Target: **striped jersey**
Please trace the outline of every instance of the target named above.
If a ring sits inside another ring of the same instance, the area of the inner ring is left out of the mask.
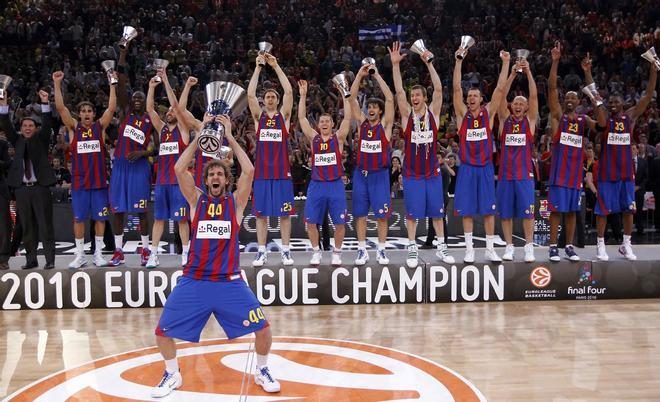
[[[481,107],[476,118],[469,110],[465,115],[460,128],[458,132],[460,141],[459,144],[459,156],[461,163],[465,163],[473,166],[485,166],[492,163],[493,143],[489,119],[489,115],[486,107]]]
[[[127,158],[130,153],[136,151],[146,151],[151,138],[153,127],[148,114],[138,115],[130,112],[125,118],[120,126],[118,136],[118,141],[114,153],[114,157],[119,159],[123,158]]]
[[[634,172],[632,150],[632,146],[633,120],[624,113],[619,117],[610,117],[607,129],[602,133],[601,142],[601,150],[599,160],[602,167],[598,172],[598,181],[610,181],[610,182],[634,180]]]
[[[525,116],[519,121],[511,114],[504,122],[501,134],[501,147],[498,178],[501,180],[530,180],[534,178],[532,160],[532,154],[534,139],[528,118]]]
[[[562,114],[558,129],[552,140],[551,161],[549,184],[552,185],[578,189],[582,189],[584,172],[583,165],[583,142],[585,134],[586,119],[584,115],[578,115],[573,119],[569,118],[566,114]]]
[[[158,161],[158,168],[156,182],[157,185],[172,185],[177,183],[174,167],[180,156],[186,148],[186,144],[184,144],[178,125],[171,131],[166,123],[160,133]]]
[[[367,119],[360,125],[359,137],[357,147],[357,160],[356,168],[363,171],[376,171],[385,168],[389,168],[390,163],[391,147],[390,141],[386,138],[385,130],[380,121],[372,127]]]
[[[75,190],[83,190],[107,188],[107,173],[105,156],[105,147],[102,134],[103,130],[99,121],[97,120],[89,127],[84,127],[80,122],[76,125],[71,146],[72,178],[72,188]]]
[[[427,118],[422,117],[419,121],[419,127],[415,127],[413,116],[414,111],[410,113],[404,134],[405,152],[403,167],[403,175],[408,178],[412,177],[416,179],[424,178],[428,178],[440,175],[440,169],[439,162],[437,158],[437,137],[438,131],[433,114],[429,109]]]
[[[240,273],[239,260],[239,225],[236,219],[236,210],[235,201],[232,193],[225,193],[222,197],[216,198],[206,194],[202,194],[197,201],[195,212],[191,227],[191,236],[189,258],[184,270],[183,275],[192,279],[214,281],[221,281],[226,280],[232,275]]]
[[[256,145],[255,168],[254,179],[291,179],[289,160],[289,152],[288,133],[285,120],[281,113],[276,113],[271,119],[266,112],[262,112],[256,132]]]
[[[337,135],[333,132],[330,138],[325,142],[319,133],[313,139],[311,148],[312,156],[312,180],[319,181],[332,181],[341,179],[344,173],[342,162],[342,154]]]

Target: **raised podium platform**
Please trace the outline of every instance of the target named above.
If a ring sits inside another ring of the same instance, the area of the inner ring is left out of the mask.
[[[342,267],[330,267],[330,253],[325,253],[320,267],[309,267],[310,252],[293,253],[295,264],[289,267],[281,267],[279,254],[272,253],[267,264],[259,269],[251,267],[253,253],[241,253],[241,259],[246,279],[263,305],[276,305],[429,303],[495,301],[660,298],[660,247],[650,245],[633,247],[639,259],[633,262],[622,259],[615,246],[608,246],[610,262],[595,261],[595,246],[577,250],[583,261],[550,263],[547,258],[547,247],[536,248],[537,263],[509,262],[495,264],[483,261],[483,249],[476,249],[477,261],[473,264],[462,263],[463,249],[451,249],[457,264],[447,265],[439,261],[433,250],[420,250],[420,265],[412,270],[405,265],[406,252],[399,250],[389,251],[390,265],[381,266],[375,262],[374,250],[370,251],[371,260],[363,267],[353,266],[355,252],[344,252]],[[3,310],[33,309],[161,307],[182,272],[178,255],[159,255],[161,266],[155,269],[140,268],[138,255],[126,255],[126,265],[119,268],[97,268],[91,265],[81,269],[66,269],[73,256],[57,256],[56,265],[63,268],[46,271],[42,269],[20,270],[24,258],[11,258],[11,270],[0,271],[0,303]],[[522,250],[518,249],[517,257],[522,259]]]

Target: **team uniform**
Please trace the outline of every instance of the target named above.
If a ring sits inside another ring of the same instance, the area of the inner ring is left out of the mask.
[[[305,221],[310,224],[322,224],[326,213],[329,209],[333,224],[346,224],[347,206],[345,195],[345,188],[342,178],[344,173],[338,136],[334,133],[326,142],[319,133],[313,139],[311,148],[313,163],[311,180],[309,184],[307,198],[305,206]]]
[[[501,137],[502,146],[500,155],[496,202],[497,213],[501,218],[510,219],[515,217],[528,219],[534,217],[534,178],[532,160],[532,154],[534,139],[528,118],[524,116],[521,120],[517,120],[511,114],[504,122]]]
[[[203,193],[198,199],[192,225],[190,257],[177,284],[168,298],[155,331],[156,335],[181,339],[192,342],[198,342],[202,330],[212,313],[230,340],[257,331],[269,325],[255,296],[242,278],[239,263],[239,223],[236,219],[235,201],[232,193],[228,193],[218,198]]]
[[[389,173],[391,149],[391,145],[385,134],[385,130],[380,122],[373,126],[366,120],[361,125],[357,148],[356,166],[353,176],[353,190],[352,197],[354,217],[366,217],[371,207],[376,219],[387,218],[391,215],[391,206],[389,179]]]
[[[584,171],[583,166],[583,141],[585,133],[586,119],[585,115],[576,115],[576,119],[570,119],[567,114],[563,114],[557,131],[553,137],[548,200],[549,207],[552,212],[572,212],[580,210]]]
[[[403,171],[404,200],[407,217],[413,219],[428,218],[441,218],[445,217],[443,189],[441,170],[437,156],[437,135],[438,131],[433,114],[429,110],[423,119],[416,120],[411,112],[404,132],[405,152]]]
[[[261,113],[256,134],[256,158],[253,191],[253,212],[257,217],[268,216],[289,216],[295,213],[293,189],[289,163],[289,156],[290,152],[288,143],[289,137],[284,117],[278,112],[271,119],[265,111]]]
[[[634,172],[632,150],[632,142],[633,123],[629,116],[624,114],[620,117],[610,118],[607,130],[602,133],[601,142],[601,149],[597,179],[598,192],[595,213],[599,215],[607,215],[611,213],[624,212],[634,213],[636,209],[635,201]]]
[[[105,149],[103,138],[103,129],[98,119],[88,128],[83,126],[80,122],[76,125],[71,143],[72,178],[71,191],[73,213],[75,222],[83,222],[91,218],[97,221],[108,221],[109,212],[108,191]]]
[[[154,192],[154,218],[158,220],[171,220],[178,221],[187,219],[188,213],[188,204],[178,185],[175,172],[174,167],[180,156],[187,146],[184,143],[178,126],[171,130],[165,124],[160,134],[157,177]]]
[[[120,127],[117,146],[114,153],[114,162],[110,182],[110,202],[113,212],[126,213],[124,212],[135,213],[146,212],[151,190],[151,168],[147,158],[141,158],[132,162],[127,159],[129,154],[134,151],[146,151],[151,138],[153,127],[149,116],[145,114],[141,116],[131,113],[125,118]]]
[[[494,170],[492,162],[493,142],[487,107],[481,107],[477,116],[473,116],[471,112],[466,113],[459,131],[459,157],[461,162],[455,190],[455,213],[460,216],[489,215],[496,213]]]

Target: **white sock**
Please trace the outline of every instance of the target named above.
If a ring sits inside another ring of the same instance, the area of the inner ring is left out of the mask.
[[[486,245],[487,249],[492,250],[494,247],[494,236],[490,235],[486,235]]]
[[[464,233],[465,241],[465,245],[466,249],[471,250],[473,249],[473,233],[471,232],[466,232]]]
[[[549,244],[550,249],[551,248],[553,247],[557,247],[557,246],[556,242],[555,244]]]
[[[158,248],[158,246],[156,245],[151,245],[150,248],[150,250],[153,254],[157,254]]]
[[[573,245],[571,244],[566,244],[565,248],[567,249],[568,248],[573,248]]]
[[[285,252],[289,252],[290,250],[290,246],[288,245],[282,245],[282,250],[283,254]]]
[[[115,244],[117,249],[122,249],[123,243],[123,234],[121,235],[116,235],[114,236],[115,240]]]
[[[267,366],[268,356],[268,354],[264,355],[261,355],[257,353],[256,355],[257,357],[257,369]]]
[[[385,250],[386,246],[386,243],[380,243],[379,241],[378,246],[378,250]]]
[[[104,247],[104,240],[103,236],[95,236],[95,254],[101,255],[102,254],[102,250]]]
[[[173,359],[169,360],[165,360],[166,370],[169,373],[175,373],[180,370],[179,369],[177,358],[176,357]]]
[[[258,252],[262,252],[265,253],[266,251],[266,246],[264,245],[259,245],[258,248]]]
[[[314,248],[313,246],[313,251],[316,252],[320,251],[320,250],[319,246],[315,246]]]
[[[445,243],[444,238],[444,236],[438,236],[440,235],[436,236],[436,239],[438,243],[438,246]]]
[[[76,250],[79,255],[84,255],[84,238],[82,239],[78,239],[76,238],[75,240]]]
[[[189,252],[190,247],[190,243],[187,244],[183,245],[182,244],[182,249],[184,253]]]
[[[597,237],[597,244],[600,245],[605,245],[605,242],[604,237]]]
[[[143,247],[145,249],[149,249],[149,236],[147,235],[141,235],[142,248]]]
[[[358,241],[358,249],[366,249],[366,240],[362,240],[364,241]]]
[[[625,235],[624,233],[623,238],[623,244],[626,245],[630,245],[631,243],[631,236],[629,235]]]

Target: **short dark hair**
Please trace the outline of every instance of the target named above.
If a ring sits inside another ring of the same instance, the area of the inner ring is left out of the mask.
[[[227,164],[220,160],[215,159],[211,159],[204,165],[203,172],[203,182],[205,186],[210,169],[217,167],[222,167],[225,175],[226,181],[226,185],[224,189],[228,191],[232,183],[233,178],[230,167]]]
[[[92,110],[94,112],[95,112],[95,108],[93,104],[91,102],[87,101],[82,101],[78,103],[76,107],[79,114],[84,105],[85,106],[89,106]]]
[[[275,94],[279,102],[280,96],[280,95],[278,91],[272,88],[270,88],[265,90],[263,95],[265,96],[268,92],[271,92]]]
[[[425,98],[426,96],[427,98],[427,92],[426,88],[422,85],[416,84],[411,87],[410,92],[412,93],[413,90],[420,90]]]
[[[20,122],[20,126],[22,126],[23,122],[27,120],[31,121],[33,122],[35,126],[37,126],[39,125],[37,121],[33,118],[28,116],[29,117],[25,117],[21,118]]]
[[[384,101],[378,98],[369,98],[367,101],[367,105],[369,105],[373,104],[378,105],[378,106],[383,113],[384,113],[385,105]]]

